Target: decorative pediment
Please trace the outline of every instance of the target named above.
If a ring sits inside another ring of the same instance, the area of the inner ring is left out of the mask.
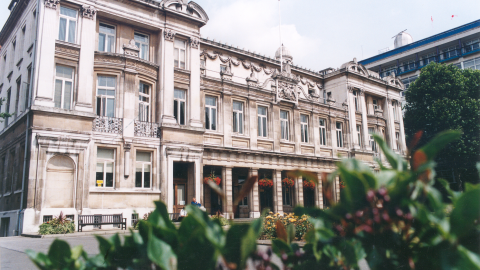
[[[296,86],[295,84],[284,81],[280,81],[278,82],[277,93],[277,99],[298,103],[298,95],[296,92]]]
[[[169,9],[198,19],[204,21],[202,22],[207,23],[209,19],[206,13],[201,6],[200,6],[196,3],[192,1],[188,3],[187,2],[186,0],[165,0],[162,5],[165,9]]]
[[[140,51],[138,47],[136,46],[135,41],[134,39],[131,39],[129,43],[130,44],[124,44],[123,46],[124,54],[127,55],[135,57],[138,57],[139,55],[139,51]]]

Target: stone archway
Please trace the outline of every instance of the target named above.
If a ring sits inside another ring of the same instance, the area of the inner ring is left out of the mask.
[[[74,161],[70,157],[63,155],[56,155],[51,158],[48,163],[46,168],[47,172],[46,178],[44,207],[49,208],[74,208],[74,187],[75,165]]]

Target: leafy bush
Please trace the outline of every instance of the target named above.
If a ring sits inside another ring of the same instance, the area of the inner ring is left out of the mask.
[[[211,218],[212,220],[217,221],[218,221],[221,226],[225,226],[230,224],[229,223],[227,219],[220,215],[212,215]]]
[[[257,269],[280,268],[272,263],[271,257],[273,253],[280,257],[285,269],[314,269],[331,270],[358,269],[358,262],[365,258],[371,269],[480,269],[480,203],[480,186],[467,184],[464,194],[451,191],[446,181],[440,181],[449,196],[445,199],[434,186],[433,180],[435,175],[433,157],[448,143],[459,137],[459,132],[445,132],[434,138],[431,142],[412,154],[410,167],[403,158],[387,148],[386,143],[378,136],[373,136],[387,158],[391,168],[381,167],[380,172],[374,173],[370,167],[354,159],[345,159],[338,164],[338,168],[323,185],[327,191],[338,175],[346,182],[341,192],[340,202],[325,210],[299,207],[295,209],[295,216],[309,215],[307,219],[312,226],[304,236],[306,243],[303,249],[291,241],[296,239],[294,221],[285,225],[277,214],[275,225],[276,239],[272,239],[272,249],[262,253],[257,250],[256,240],[260,235],[264,222],[263,218],[255,220],[250,224],[233,224],[227,232],[215,221],[197,207],[190,205],[186,207],[188,214],[177,229],[170,220],[164,203],[156,202],[156,208],[147,219],[139,221],[139,231],[133,231],[122,240],[118,234],[108,239],[98,236],[100,254],[90,257],[79,246],[71,250],[67,243],[58,239],[53,242],[47,255],[30,251],[26,253],[40,269],[226,269],[245,269],[247,260]],[[254,176],[246,180],[239,197],[243,198],[251,189],[258,178]],[[332,198],[331,194],[326,194],[326,198]],[[267,221],[266,225],[271,225],[273,221]]]
[[[54,234],[60,234],[73,233],[75,230],[75,224],[69,220],[67,220],[65,216],[64,217],[63,212],[60,212],[60,215],[54,218],[48,222],[41,224],[39,228],[39,234],[43,235]]]
[[[260,239],[273,239],[277,238],[277,231],[276,226],[277,222],[281,222],[286,227],[292,224],[295,232],[295,240],[302,240],[305,234],[312,226],[308,220],[308,216],[304,215],[300,217],[296,216],[292,213],[287,214],[287,213],[282,214],[270,212],[265,218],[263,225],[262,235],[261,235]]]

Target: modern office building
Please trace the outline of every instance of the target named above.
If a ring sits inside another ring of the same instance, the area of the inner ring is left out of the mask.
[[[177,0],[154,1],[150,0],[12,0],[10,16],[0,34],[0,97],[5,100],[0,111],[14,114],[0,124],[0,212],[2,236],[37,231],[39,225],[62,212],[77,222],[80,215],[124,214],[129,224],[153,209],[155,200],[164,200],[172,217],[195,198],[211,213],[220,211],[229,218],[257,218],[265,207],[277,212],[289,212],[297,205],[325,207],[322,183],[312,188],[304,187],[303,178],[295,178],[293,188],[281,185],[288,171],[302,169],[322,176],[332,172],[340,157],[356,157],[378,170],[376,159],[382,159],[370,133],[380,133],[395,151],[402,154],[406,148],[400,104],[403,83],[393,76],[381,77],[353,59],[340,68],[314,72],[294,66],[294,57],[286,47],[279,48],[274,59],[200,37],[200,28],[209,22],[206,12],[196,3]],[[233,200],[250,174],[271,180],[274,186],[260,186],[256,183],[251,193],[233,208]],[[218,177],[227,199],[223,203],[203,180],[209,176]],[[338,200],[340,187],[338,180],[330,191]]]
[[[395,37],[393,50],[388,50],[377,55],[358,62],[368,69],[379,73],[381,78],[393,75],[401,80],[405,86],[405,91],[407,91],[410,84],[417,79],[422,68],[432,62],[451,64],[463,69],[480,69],[480,19],[472,22],[452,29],[414,42],[412,37],[408,33],[403,31]],[[402,93],[402,102],[405,102],[405,93]]]

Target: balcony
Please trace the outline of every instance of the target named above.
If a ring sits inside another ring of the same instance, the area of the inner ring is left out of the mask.
[[[123,133],[123,120],[122,118],[118,118],[101,116],[97,116],[98,117],[94,119],[92,130],[94,131],[106,133],[121,134]]]
[[[160,138],[160,133],[158,132],[159,128],[159,127],[158,123],[135,121],[134,124],[134,134],[135,136],[144,137]]]

